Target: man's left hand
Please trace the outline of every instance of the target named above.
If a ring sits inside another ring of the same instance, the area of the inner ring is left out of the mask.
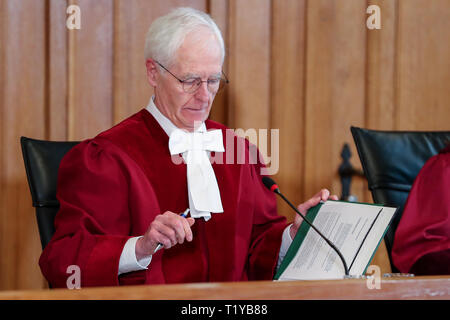
[[[316,194],[311,198],[305,202],[299,205],[297,208],[303,215],[306,215],[307,211],[311,208],[317,205],[321,201],[325,201],[329,199],[334,200],[338,200],[338,197],[335,195],[330,196],[330,192],[326,189],[322,189]],[[290,235],[293,240],[303,220],[301,216],[297,214],[293,223],[290,229]]]

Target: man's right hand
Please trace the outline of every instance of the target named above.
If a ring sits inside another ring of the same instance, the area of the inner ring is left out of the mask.
[[[190,242],[193,238],[191,227],[195,222],[195,219],[190,217],[186,218],[170,211],[167,211],[162,214],[157,215],[147,230],[142,238],[138,239],[136,246],[136,258],[139,260],[145,257],[153,254],[159,243],[160,243],[167,249],[168,249],[177,244],[181,244],[186,240]]]

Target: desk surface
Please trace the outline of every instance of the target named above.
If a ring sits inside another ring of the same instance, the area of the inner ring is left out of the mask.
[[[234,300],[247,299],[263,300],[322,299],[446,299],[450,299],[450,276],[429,276],[427,277],[397,278],[382,278],[379,289],[369,289],[368,284],[370,280],[360,279],[306,281],[286,281],[280,282],[264,281],[218,283],[205,283],[170,285],[151,285],[115,287],[84,288],[77,290],[60,289],[44,290],[5,291],[0,292],[0,300],[11,299],[43,300],[48,299],[56,300],[75,299],[93,299],[97,300],[108,299],[130,299],[137,300],[141,299],[182,300]]]

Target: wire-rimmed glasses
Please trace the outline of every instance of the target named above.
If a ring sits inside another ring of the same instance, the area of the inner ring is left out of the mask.
[[[157,61],[155,61],[157,64],[179,81],[182,85],[183,90],[187,93],[195,93],[199,89],[203,82],[207,82],[207,87],[210,93],[215,94],[221,90],[225,85],[229,83],[229,81],[224,73],[222,72],[223,77],[215,78],[211,78],[203,81],[200,77],[195,78],[191,78],[184,80],[180,79],[171,72],[165,67]]]

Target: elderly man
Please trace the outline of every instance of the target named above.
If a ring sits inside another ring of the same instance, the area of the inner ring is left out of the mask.
[[[81,286],[100,286],[124,284],[143,284],[272,279],[276,268],[287,250],[301,222],[298,217],[291,226],[276,212],[276,198],[261,184],[261,169],[265,165],[249,161],[249,142],[233,135],[233,144],[225,143],[226,127],[207,119],[216,93],[226,82],[222,70],[224,58],[224,44],[220,31],[208,15],[190,8],[179,8],[156,20],[149,29],[146,41],[146,65],[148,82],[154,89],[154,94],[147,107],[110,129],[74,147],[63,159],[59,171],[57,196],[60,202],[60,209],[55,221],[56,233],[41,255],[40,264],[43,273],[53,287],[65,287],[68,276],[67,267],[77,265],[81,273]],[[320,201],[328,199],[329,191],[323,190],[299,207],[303,212]],[[236,161],[238,147],[243,145],[247,161]],[[211,163],[212,154],[223,156],[227,163]],[[188,218],[179,214],[190,210]]]

